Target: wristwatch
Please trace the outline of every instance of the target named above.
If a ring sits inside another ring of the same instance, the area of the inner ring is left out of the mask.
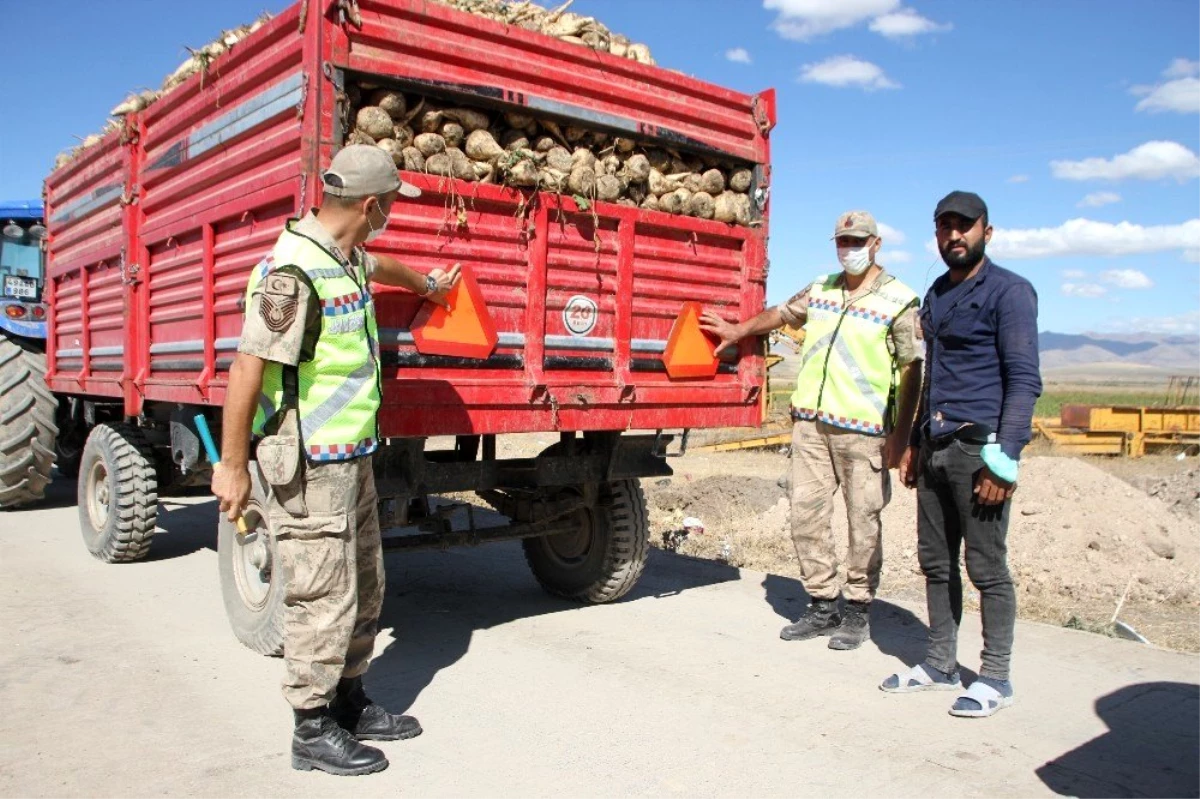
[[[437,279],[430,275],[426,275],[425,280],[425,292],[420,296],[428,296],[436,292],[439,286]]]

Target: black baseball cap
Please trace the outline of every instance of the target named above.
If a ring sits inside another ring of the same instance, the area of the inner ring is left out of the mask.
[[[983,200],[976,194],[969,192],[953,191],[940,200],[935,209],[934,216],[935,220],[948,213],[954,213],[971,220],[976,220],[987,215],[987,207]]]

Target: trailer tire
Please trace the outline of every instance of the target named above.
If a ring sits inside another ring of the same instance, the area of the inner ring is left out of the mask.
[[[597,604],[616,600],[628,593],[644,571],[649,545],[649,528],[645,499],[638,479],[611,482],[601,489],[600,501],[595,508],[578,512],[579,528],[577,532],[525,539],[523,545],[526,560],[539,584],[550,594],[584,603]]]
[[[57,429],[55,422],[56,400],[45,383],[45,354],[29,350],[0,334],[0,509],[11,509],[41,500],[51,478]]]
[[[251,462],[252,488],[250,504],[243,514],[250,532],[244,536],[239,536],[236,526],[221,512],[218,523],[218,560],[222,596],[228,618],[236,638],[251,650],[266,656],[281,656],[283,651],[284,626],[284,581],[272,567],[275,560],[274,538],[270,532],[266,514],[267,501],[266,490],[256,464]]]
[[[158,505],[157,480],[152,452],[138,428],[125,424],[101,424],[93,428],[83,449],[78,480],[78,503],[81,531],[86,546],[93,556],[106,563],[131,562],[146,557],[156,528]]]

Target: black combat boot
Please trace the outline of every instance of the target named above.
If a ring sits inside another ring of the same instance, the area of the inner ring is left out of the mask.
[[[841,624],[841,617],[837,609],[837,600],[828,600],[814,599],[803,616],[796,623],[786,626],[781,630],[780,637],[785,640],[804,640],[823,635],[830,635]]]
[[[851,650],[857,648],[870,638],[869,615],[870,602],[847,602],[841,624],[833,634],[828,645],[829,649],[842,650]]]
[[[389,713],[365,695],[361,677],[340,680],[337,687],[337,695],[331,706],[336,721],[345,730],[360,740],[379,740],[390,741],[414,738],[422,733],[422,728],[414,717]]]
[[[295,710],[295,729],[292,744],[292,768],[299,770],[320,770],[334,775],[349,776],[363,775],[383,770],[389,765],[382,751],[360,743],[346,731],[339,726],[327,706],[308,710]]]

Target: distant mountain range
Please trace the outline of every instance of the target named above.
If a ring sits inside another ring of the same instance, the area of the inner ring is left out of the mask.
[[[1059,379],[1119,378],[1123,380],[1161,380],[1172,375],[1200,375],[1200,335],[1096,334],[1067,334],[1045,331],[1038,334],[1041,368],[1045,377]],[[771,351],[784,357],[784,361],[772,370],[773,380],[794,380],[800,359],[791,349],[777,344]]]
[[[1200,372],[1200,335],[1157,335],[1141,334],[1121,335],[1099,334],[1067,334],[1045,331],[1038,334],[1042,369],[1057,369],[1069,367],[1103,366],[1108,367],[1119,365],[1143,367],[1183,374],[1195,374]]]

